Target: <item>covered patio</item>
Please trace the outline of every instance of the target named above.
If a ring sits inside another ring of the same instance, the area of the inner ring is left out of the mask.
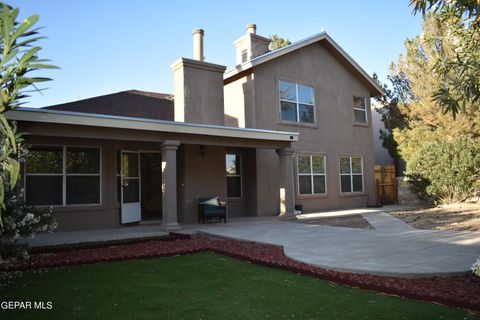
[[[158,198],[150,211],[158,211],[156,217],[164,231],[179,230],[180,223],[192,223],[197,221],[199,196],[218,196],[227,202],[227,217],[250,216],[261,216],[266,211],[257,207],[257,203],[269,203],[273,206],[267,214],[287,219],[292,218],[294,211],[294,142],[298,140],[298,134],[294,133],[175,122],[42,109],[20,108],[7,114],[10,119],[16,121],[28,144],[38,148],[31,151],[40,153],[43,147],[47,146],[49,154],[53,152],[51,147],[57,147],[60,166],[63,161],[63,169],[51,174],[50,169],[40,169],[30,173],[27,159],[24,183],[27,201],[36,206],[39,196],[28,200],[33,194],[40,195],[42,191],[29,188],[30,175],[37,180],[44,176],[58,176],[58,203],[53,203],[53,210],[59,224],[59,231],[67,231],[109,228],[141,222],[146,206],[143,199],[147,193],[142,181],[141,154],[158,155],[160,169],[156,178],[152,169],[146,175],[157,187]],[[273,197],[257,193],[257,172],[262,170],[262,164],[257,161],[257,153],[268,153],[274,161],[278,161],[280,170],[277,177],[272,177],[273,185],[278,187]],[[241,159],[242,172],[240,184],[242,191],[237,197],[228,197],[225,158],[227,154],[236,155]],[[76,151],[76,167],[84,165],[84,170],[91,170],[87,163],[81,163],[85,157],[84,148],[96,148],[99,153],[96,172],[73,174],[69,171],[70,155]],[[93,203],[83,202],[81,195],[74,199],[81,199],[76,203],[68,199],[73,192],[81,193],[97,187],[99,193]],[[98,176],[90,188],[80,184],[74,185],[71,176]],[[41,205],[50,205],[46,200]]]

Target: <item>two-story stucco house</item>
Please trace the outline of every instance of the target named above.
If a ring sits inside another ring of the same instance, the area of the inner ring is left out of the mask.
[[[227,217],[278,215],[284,219],[294,218],[294,205],[302,205],[304,212],[364,206],[375,203],[374,160],[370,104],[370,97],[381,94],[381,90],[365,71],[324,32],[277,50],[269,51],[269,40],[256,34],[256,25],[248,25],[246,34],[234,43],[237,54],[235,68],[228,70],[223,66],[203,61],[203,29],[194,29],[194,59],[181,58],[172,65],[174,80],[174,96],[133,90],[39,109],[20,108],[7,114],[9,118],[16,120],[31,150],[24,166],[23,186],[26,203],[38,206],[53,206],[60,230],[73,230],[114,227],[153,219],[159,220],[166,229],[179,229],[179,223],[197,222],[199,197],[214,195],[227,202]]]

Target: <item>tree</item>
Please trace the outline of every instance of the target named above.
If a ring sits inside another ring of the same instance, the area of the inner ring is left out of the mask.
[[[274,50],[279,49],[286,46],[290,45],[292,43],[288,40],[290,39],[285,39],[281,37],[280,37],[276,34],[274,34],[269,37],[271,41],[269,47],[270,50]]]
[[[400,88],[405,99],[399,106],[400,112],[405,115],[406,123],[406,128],[398,128],[394,130],[394,137],[399,146],[399,151],[404,160],[408,162],[412,152],[428,139],[429,142],[461,137],[476,141],[480,138],[480,109],[477,104],[470,102],[465,102],[465,112],[457,115],[456,120],[444,112],[444,108],[431,99],[437,89],[446,85],[450,81],[432,71],[437,61],[449,59],[456,55],[456,38],[449,37],[452,31],[457,28],[459,24],[443,23],[438,14],[429,13],[425,17],[422,34],[414,38],[405,40],[406,54],[399,57],[398,62],[394,69],[394,76],[409,84]],[[455,77],[455,70],[450,70],[446,77]]]
[[[437,15],[442,24],[449,25],[450,34],[446,35],[451,40],[454,47],[454,54],[435,61],[431,68],[435,75],[443,79],[441,85],[435,88],[430,97],[446,112],[451,112],[454,118],[460,112],[469,112],[466,107],[470,104],[474,104],[476,109],[480,109],[480,10],[480,1],[476,0],[410,0],[410,6],[414,9],[414,14],[421,13],[425,16],[430,12]],[[433,37],[427,40],[435,43],[442,42],[443,38]]]
[[[468,179],[479,179],[478,170],[474,169],[478,162],[480,149],[473,147],[480,142],[480,109],[476,103],[465,101],[465,112],[458,113],[455,119],[436,101],[431,99],[438,88],[448,85],[450,79],[456,76],[454,69],[440,77],[434,70],[436,63],[456,56],[458,39],[449,36],[462,25],[460,21],[445,23],[439,15],[434,13],[427,13],[424,18],[422,34],[405,41],[406,55],[400,55],[397,64],[392,66],[390,80],[394,89],[390,92],[386,90],[386,97],[383,104],[391,108],[388,114],[394,119],[401,119],[399,123],[394,122],[391,126],[398,153],[407,163],[407,174],[411,179],[418,194],[436,201],[449,201],[465,199],[466,194],[479,187],[479,183]],[[452,165],[452,159],[456,159],[457,166]],[[457,188],[451,183],[458,180]],[[476,159],[472,166],[470,159]]]
[[[57,227],[53,218],[51,208],[46,210],[33,208],[25,205],[21,197],[18,197],[19,191],[16,187],[19,176],[20,163],[27,153],[22,142],[21,136],[17,132],[15,122],[10,121],[6,118],[5,113],[20,106],[31,91],[41,91],[34,84],[49,81],[49,78],[31,76],[32,72],[56,67],[47,63],[48,61],[37,56],[41,48],[35,45],[42,37],[38,35],[38,28],[34,28],[39,16],[33,15],[21,22],[17,22],[19,8],[14,9],[6,4],[0,3],[0,76],[1,94],[0,117],[0,234],[0,264],[20,256],[26,256],[25,246],[19,245],[17,241],[20,237],[33,237],[37,231],[51,231]]]
[[[394,69],[395,67],[392,63],[391,68],[391,74],[387,77],[394,89],[391,89],[387,84],[381,84],[376,74],[373,75],[374,80],[383,88],[384,95],[375,97],[375,99],[381,106],[376,110],[380,114],[386,130],[380,129],[380,138],[382,141],[382,146],[387,150],[394,161],[396,172],[398,175],[400,172],[400,166],[401,156],[398,147],[398,143],[395,141],[393,133],[395,129],[403,129],[407,126],[405,116],[401,111],[399,105],[406,103],[407,97],[404,95],[410,93],[409,83],[405,79],[404,77],[396,75]]]
[[[480,24],[480,10],[479,12],[480,3],[476,0],[410,0],[410,6],[414,8],[414,13],[421,12],[424,16],[428,11],[432,11],[438,13],[448,14],[448,12],[453,12],[460,17],[472,23],[477,26]]]
[[[1,135],[0,162],[0,226],[4,225],[2,215],[6,209],[5,202],[5,194],[14,189],[19,177],[19,160],[18,137],[14,124],[6,119],[5,113],[21,105],[23,100],[28,97],[28,92],[32,90],[39,90],[34,83],[49,81],[49,78],[30,76],[32,72],[44,69],[55,68],[44,59],[40,59],[37,55],[42,48],[34,45],[43,37],[38,36],[38,28],[33,28],[38,20],[38,15],[33,15],[21,22],[16,22],[19,12],[19,8],[14,9],[4,3],[0,3],[0,49],[1,53],[0,68],[1,101],[0,110],[0,131]]]

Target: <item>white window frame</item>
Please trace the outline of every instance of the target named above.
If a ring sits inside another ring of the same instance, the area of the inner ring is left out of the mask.
[[[297,157],[297,178],[298,194],[299,196],[318,195],[326,195],[327,193],[327,184],[326,161],[326,156],[323,154],[298,154]],[[315,193],[314,190],[314,176],[324,176],[325,184],[325,192],[321,193]],[[311,193],[301,193],[300,190],[300,176],[310,176],[311,189]],[[299,162],[298,158],[300,157],[309,157],[310,167],[310,173],[300,173],[299,166]],[[313,170],[313,157],[323,157],[324,170],[324,173],[314,173]]]
[[[238,157],[239,157],[240,169],[240,174],[230,174],[226,173],[226,179],[228,179],[228,177],[236,177],[240,178],[240,196],[238,197],[234,197],[228,196],[228,189],[226,190],[227,192],[227,198],[230,199],[242,199],[243,197],[243,176],[242,178],[243,172],[243,159],[241,154],[237,153],[226,153],[225,156],[225,161],[228,154],[229,155],[234,155]]]
[[[102,172],[103,174],[102,165],[102,148],[99,146],[70,145],[59,145],[39,144],[34,145],[34,147],[62,147],[62,173],[27,173],[27,168],[28,164],[25,160],[24,171],[24,198],[26,202],[27,197],[26,190],[27,180],[27,176],[62,176],[62,204],[48,205],[33,205],[36,207],[59,207],[82,206],[97,206],[102,205]],[[66,191],[67,176],[99,176],[99,203],[91,203],[67,204],[66,200],[67,189]],[[99,174],[88,173],[90,174],[74,174],[66,172],[66,162],[67,148],[82,148],[99,149]]]
[[[355,123],[360,124],[368,124],[368,120],[367,105],[367,98],[365,97],[353,96],[353,118]],[[361,111],[365,113],[365,122],[357,121],[355,118],[355,111]],[[356,108],[354,102],[355,98],[363,99],[365,108],[364,109],[360,108]]]
[[[316,125],[316,118],[315,95],[315,90],[313,86],[306,85],[295,82],[280,80],[278,82],[279,101],[280,115],[280,121],[290,123],[296,123],[308,125]],[[282,119],[282,109],[281,102],[283,101],[291,103],[295,103],[296,107],[296,121],[286,120]],[[296,101],[284,99],[281,98],[280,85],[282,82],[285,83],[294,84],[296,92]],[[313,96],[313,104],[305,103],[300,103],[299,101],[298,88],[299,86],[311,88]],[[308,122],[300,121],[299,105],[302,104],[314,107],[313,108],[313,122]]]
[[[346,194],[357,193],[357,194],[364,193],[364,174],[363,157],[361,156],[352,155],[352,156],[347,155],[343,155],[341,156],[340,156],[338,161],[339,169],[339,185],[340,191],[342,194]],[[362,190],[360,191],[353,191],[353,176],[361,176],[362,178]],[[358,158],[360,159],[361,169],[361,174],[357,173],[353,173],[352,162],[352,158]],[[342,191],[342,182],[341,177],[343,176],[350,176],[350,191]],[[341,170],[341,159],[343,158],[349,158],[349,164],[350,172],[348,173],[342,173]]]

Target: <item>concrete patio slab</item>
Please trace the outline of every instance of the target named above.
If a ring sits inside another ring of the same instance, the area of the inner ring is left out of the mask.
[[[285,254],[292,259],[324,268],[347,272],[383,275],[411,278],[460,275],[468,273],[472,264],[480,254],[480,232],[466,232],[419,230],[388,214],[377,209],[337,210],[338,216],[333,212],[306,215],[302,215],[299,220],[360,214],[376,229],[372,230],[337,227],[273,220],[265,220],[255,223],[238,219],[234,223],[205,225],[198,228],[199,233],[237,239],[267,243],[283,246]]]
[[[161,229],[161,225],[140,225],[136,226],[132,226],[110,229],[93,230],[83,231],[56,232],[52,233],[38,233],[34,239],[21,240],[21,242],[26,243],[32,247],[42,247],[57,246],[75,244],[84,244],[125,240],[146,239],[167,236],[169,232],[166,232]]]
[[[391,211],[409,208],[393,206],[379,209],[373,208],[335,211],[300,215],[296,221],[281,221],[276,217],[250,217],[230,219],[227,224],[215,223],[183,225],[180,232],[190,234],[201,233],[229,238],[273,244],[283,246],[285,254],[295,260],[329,269],[347,272],[374,274],[413,278],[464,274],[470,271],[471,266],[480,253],[480,232],[460,232],[450,231],[418,230],[381,210]],[[35,239],[23,240],[33,247],[96,243],[107,241],[114,241],[155,238],[168,235],[158,224],[131,226],[111,229],[65,232],[56,232],[52,234],[38,234]],[[361,214],[375,229],[359,229],[302,223],[301,221]]]

